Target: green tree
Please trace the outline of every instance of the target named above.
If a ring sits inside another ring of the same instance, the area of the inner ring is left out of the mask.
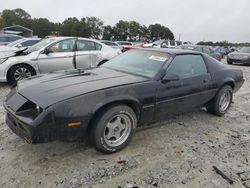
[[[48,35],[52,34],[53,31],[56,31],[55,24],[49,21],[48,19],[44,18],[40,18],[36,19],[36,18],[32,20],[32,24],[31,28],[32,28],[34,34],[37,35],[42,38]]]
[[[90,32],[90,37],[92,38],[99,39],[101,36],[103,32],[103,25],[104,25],[103,21],[98,18],[94,17],[87,17],[85,21],[86,25],[88,28]]]
[[[117,40],[127,40],[129,33],[129,22],[127,21],[120,20],[114,27],[114,39]]]
[[[18,8],[13,10],[6,9],[1,12],[0,23],[0,28],[14,25],[21,25],[26,27],[30,27],[31,25],[31,17],[27,12],[23,10]]]
[[[114,35],[114,33],[113,28],[109,25],[105,26],[104,26],[102,39],[105,40],[112,40],[112,39]]]
[[[150,39],[152,40],[156,40],[165,39],[174,40],[174,36],[170,29],[169,28],[164,26],[160,24],[153,24],[155,25],[150,25],[148,29],[150,34]]]

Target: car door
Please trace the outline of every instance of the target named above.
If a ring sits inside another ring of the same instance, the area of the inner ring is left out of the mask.
[[[78,39],[76,43],[76,47],[75,64],[75,68],[82,69],[87,69],[91,67],[90,48],[90,42],[88,40]]]
[[[162,120],[166,118],[189,110],[196,107],[200,107],[211,99],[211,95],[210,90],[212,86],[212,82],[210,74],[208,73],[206,65],[203,59],[202,55],[190,54],[184,55],[177,55],[172,61],[166,70],[166,74],[170,75],[176,75],[179,79],[171,81],[165,82],[159,81],[158,86],[156,97],[156,118]]]
[[[98,63],[102,61],[103,59],[104,53],[103,55],[102,49],[102,45],[99,44],[95,42],[91,41],[90,42],[90,53],[91,67],[97,67]],[[111,57],[107,57],[108,60]]]
[[[37,61],[38,61],[38,65],[40,72],[41,73],[45,73],[62,70],[73,69],[74,67],[73,58],[75,54],[74,49],[76,39],[65,39],[49,46],[43,53],[39,54]]]

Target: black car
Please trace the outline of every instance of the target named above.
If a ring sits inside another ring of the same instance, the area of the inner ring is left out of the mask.
[[[229,64],[233,64],[233,63],[237,64],[250,65],[250,47],[244,47],[242,48],[238,51],[233,52],[228,54],[227,57],[227,63]]]
[[[43,143],[58,139],[71,139],[88,136],[98,151],[106,153],[112,153],[123,149],[130,141],[136,129],[186,111],[195,108],[206,107],[208,112],[220,116],[226,113],[232,102],[233,95],[242,85],[244,81],[242,71],[237,69],[233,69],[219,62],[207,55],[199,52],[173,49],[139,49],[129,51],[112,59],[100,67],[89,70],[77,70],[58,72],[32,77],[19,82],[17,86],[8,95],[4,105],[7,112],[6,119],[7,125],[18,135],[23,138],[29,143]]]

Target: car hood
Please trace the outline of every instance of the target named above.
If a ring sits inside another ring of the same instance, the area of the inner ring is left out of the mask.
[[[1,50],[0,48],[0,58],[7,58],[15,56],[21,56],[26,54],[25,51],[27,48],[28,47],[21,48],[9,47],[5,50]]]
[[[135,83],[147,81],[148,79],[141,77],[135,76],[117,71],[105,68],[97,68],[85,71],[83,70],[72,70],[61,72],[56,72],[43,75],[36,76],[19,82],[17,88],[18,93],[22,95],[22,96],[43,108],[45,108],[51,105],[64,100],[81,95],[82,95],[107,88],[125,85]]]

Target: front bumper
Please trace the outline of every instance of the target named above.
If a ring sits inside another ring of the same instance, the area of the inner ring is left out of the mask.
[[[228,57],[227,58],[227,62],[230,63],[241,64],[246,65],[250,65],[250,59],[236,59]]]
[[[48,122],[37,124],[39,125],[34,125],[34,121],[29,123],[24,120],[13,112],[5,103],[4,106],[6,110],[6,123],[11,130],[17,135],[26,141],[26,142],[30,144],[43,143],[49,142],[57,139],[59,137],[56,133],[56,128],[53,122],[49,123]]]
[[[68,109],[62,107],[58,104],[47,108],[42,110],[39,114],[33,113],[32,108],[24,108],[29,102],[29,100],[25,98],[16,91],[16,88],[13,88],[7,96],[7,101],[3,104],[6,111],[6,123],[9,128],[16,134],[28,142],[33,144],[50,142],[56,140],[74,140],[78,138],[86,136],[87,131],[86,131],[89,120],[88,118],[84,118],[81,116],[75,117],[70,114]],[[74,126],[68,125],[73,122],[80,122],[80,125]]]

